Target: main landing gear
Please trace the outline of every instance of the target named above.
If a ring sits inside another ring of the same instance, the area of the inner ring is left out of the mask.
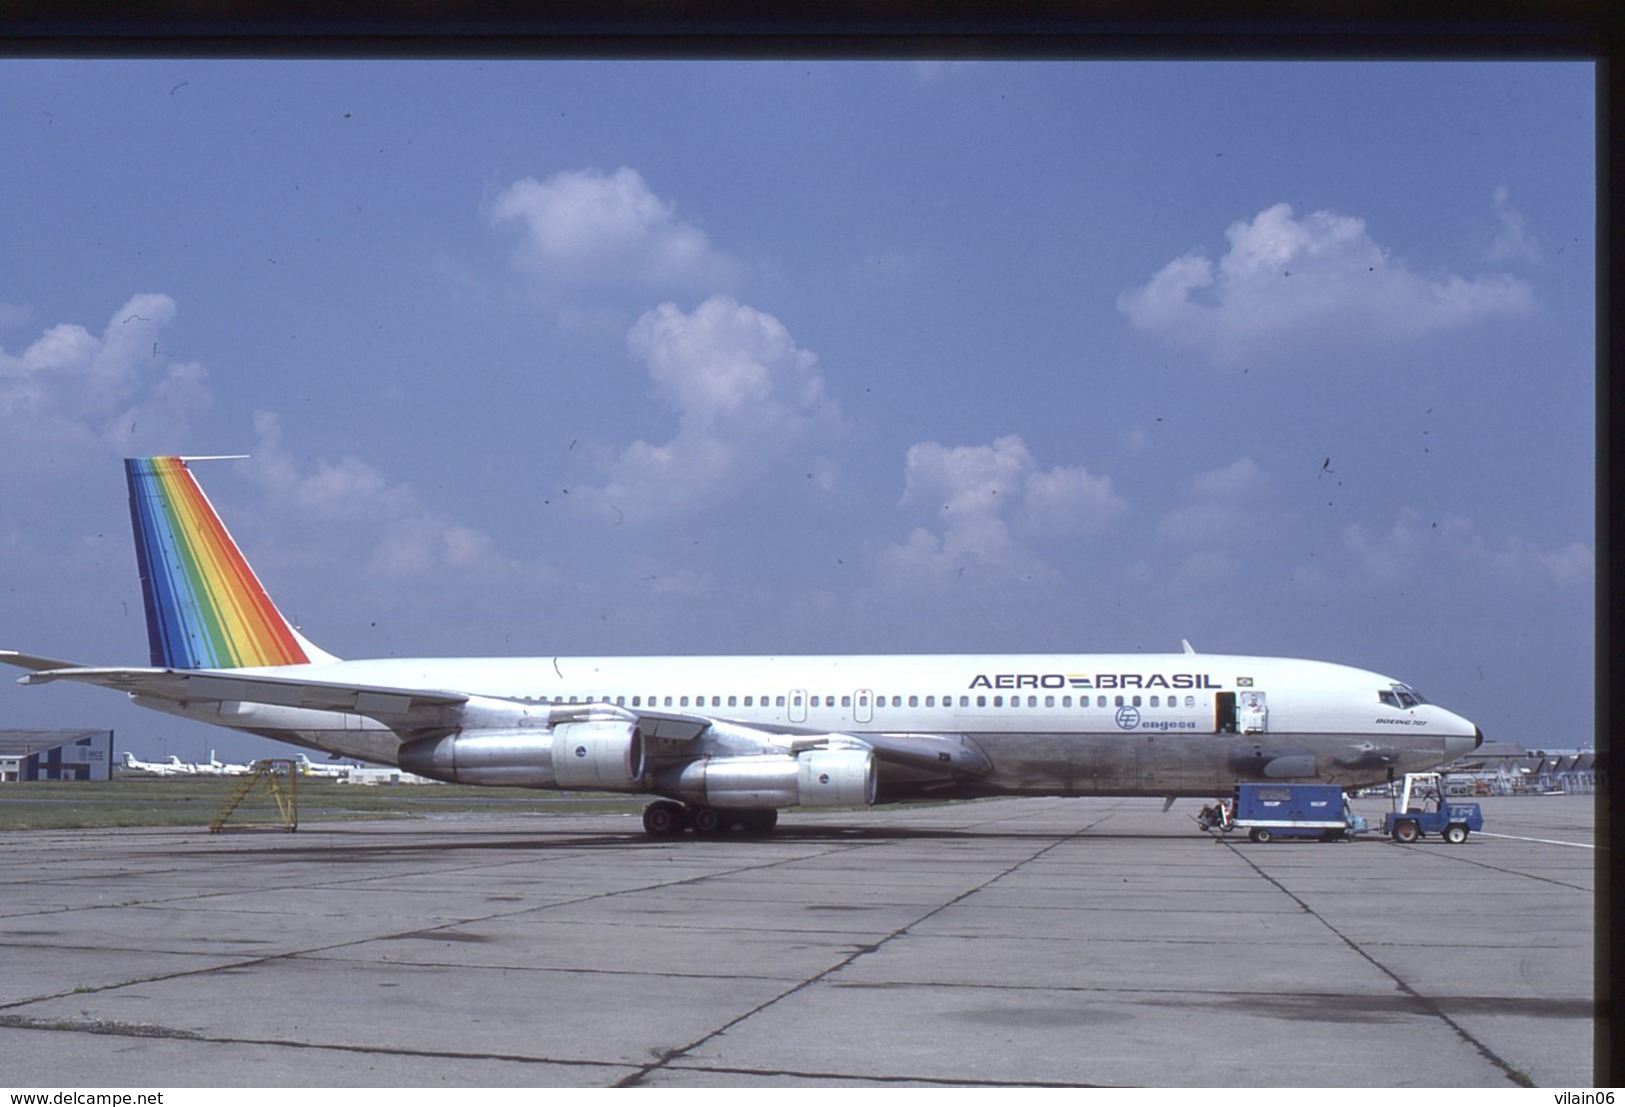
[[[705,805],[691,806],[669,800],[659,800],[648,805],[642,814],[645,832],[652,837],[673,837],[691,829],[696,835],[709,836],[725,833],[737,826],[750,834],[768,834],[776,825],[778,813],[774,808],[752,809],[717,808]]]

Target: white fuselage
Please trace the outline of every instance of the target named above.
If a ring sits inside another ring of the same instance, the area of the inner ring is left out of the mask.
[[[471,697],[456,726],[546,727],[551,713],[571,704],[609,703],[633,712],[708,719],[791,741],[797,734],[945,735],[973,742],[992,764],[992,771],[954,794],[1222,794],[1238,779],[1314,779],[1352,786],[1439,764],[1476,747],[1480,733],[1470,721],[1415,697],[1403,684],[1371,672],[1318,661],[1186,653],[1086,655],[930,655],[504,658],[356,660],[258,670],[265,675],[323,682],[459,693]],[[352,757],[394,764],[402,736],[368,717],[262,704],[206,704],[193,709],[143,700],[146,705]]]

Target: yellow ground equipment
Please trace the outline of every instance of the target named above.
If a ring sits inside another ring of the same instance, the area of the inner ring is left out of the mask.
[[[241,803],[262,787],[274,803],[279,814],[282,829],[288,832],[296,831],[298,823],[297,790],[297,762],[290,759],[262,759],[252,763],[249,774],[243,777],[208,827],[211,833],[218,833]]]

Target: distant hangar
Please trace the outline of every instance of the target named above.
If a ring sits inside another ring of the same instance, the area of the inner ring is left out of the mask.
[[[0,783],[35,781],[110,781],[112,773],[113,753],[113,732],[109,730],[42,730],[0,729]]]

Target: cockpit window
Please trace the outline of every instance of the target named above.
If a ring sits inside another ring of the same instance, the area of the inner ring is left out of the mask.
[[[1378,691],[1379,699],[1386,706],[1402,709],[1409,709],[1427,702],[1422,696],[1406,685],[1394,683],[1389,690]]]

